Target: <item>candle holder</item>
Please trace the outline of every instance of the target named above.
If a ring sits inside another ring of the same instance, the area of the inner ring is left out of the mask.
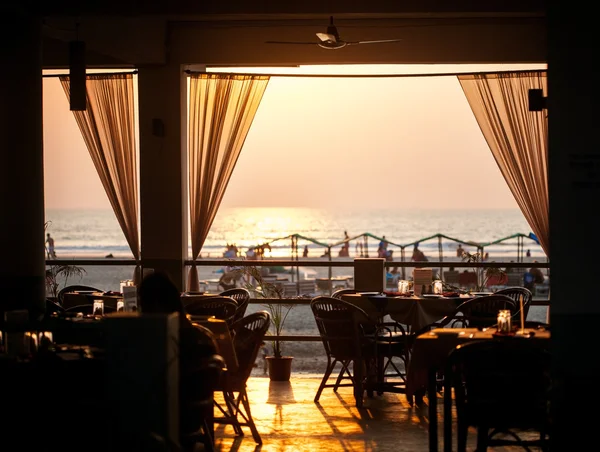
[[[409,292],[409,281],[405,280],[400,280],[398,283],[398,292],[401,294],[408,294]]]
[[[497,320],[497,333],[506,334],[510,334],[512,331],[511,310],[499,310]]]

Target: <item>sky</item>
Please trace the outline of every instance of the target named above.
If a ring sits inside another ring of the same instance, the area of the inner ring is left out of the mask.
[[[476,209],[483,208],[514,209],[518,208],[492,156],[455,76],[428,76],[422,77],[367,78],[339,78],[271,77],[224,197],[221,207],[287,207],[350,208],[358,206],[406,209]],[[110,205],[96,173],[58,78],[44,78],[44,162],[46,208],[110,209]],[[494,71],[516,69],[544,69],[545,65],[370,65],[285,68],[260,68],[253,71],[271,74],[285,72],[327,74],[410,73],[414,74]]]

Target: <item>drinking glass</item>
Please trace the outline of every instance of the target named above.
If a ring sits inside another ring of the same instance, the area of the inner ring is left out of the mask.
[[[124,311],[124,301],[120,300],[121,301],[117,301],[116,308],[117,306],[117,312],[121,312]]]
[[[442,294],[443,292],[443,284],[441,280],[435,280],[433,283],[433,293],[436,294]]]

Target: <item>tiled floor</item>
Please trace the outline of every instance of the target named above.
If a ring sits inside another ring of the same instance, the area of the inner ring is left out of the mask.
[[[272,382],[266,377],[251,377],[248,383],[248,390],[253,416],[263,441],[262,447],[255,444],[249,431],[245,428],[245,436],[236,438],[231,427],[216,427],[216,451],[310,452],[329,451],[374,451],[415,452],[428,451],[428,406],[411,407],[403,394],[387,394],[366,400],[362,410],[355,408],[351,388],[340,388],[337,394],[330,389],[324,390],[319,403],[315,403],[313,399],[320,382],[320,376],[294,376],[290,382]],[[475,449],[475,431],[469,434],[470,451]],[[488,449],[496,451],[524,450],[512,447]],[[442,426],[440,421],[440,451],[442,447],[441,430]],[[442,408],[440,398],[438,408],[440,413]]]

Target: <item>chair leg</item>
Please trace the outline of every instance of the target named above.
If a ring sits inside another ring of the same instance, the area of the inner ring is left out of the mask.
[[[363,383],[363,378],[364,373],[363,366],[364,362],[355,360],[353,361],[354,379],[354,396],[356,403],[357,408],[363,408],[363,394],[364,390]]]
[[[210,452],[214,452],[214,424],[208,420],[205,420],[203,424],[204,435],[203,436],[202,441],[205,451]]]
[[[457,452],[466,452],[467,440],[468,426],[463,422],[457,421],[457,448],[458,446]]]
[[[237,436],[243,436],[244,434],[238,419],[238,415],[239,407],[236,401],[235,396],[233,392],[223,392],[223,396],[226,404],[227,410],[227,415],[229,423],[233,426],[234,431]]]
[[[353,379],[353,376],[348,367],[350,363],[350,361],[339,361],[340,362],[342,367],[339,373],[334,386],[333,391],[336,393],[342,381],[342,379],[346,378]],[[334,366],[338,361],[334,360]]]
[[[314,402],[318,402],[319,399],[322,392],[325,387],[326,383],[330,376],[332,372],[336,362],[334,359],[333,363],[329,358],[328,360],[327,368],[326,370],[320,385],[315,396],[314,401]]]
[[[246,415],[245,415],[247,426],[250,428],[253,438],[257,444],[262,444],[262,440],[253,420],[252,416],[249,402],[247,394],[245,389],[240,392],[240,396],[242,404],[245,410]]]
[[[487,450],[489,429],[487,427],[483,426],[478,426],[477,429],[477,445],[476,452],[486,452]]]

